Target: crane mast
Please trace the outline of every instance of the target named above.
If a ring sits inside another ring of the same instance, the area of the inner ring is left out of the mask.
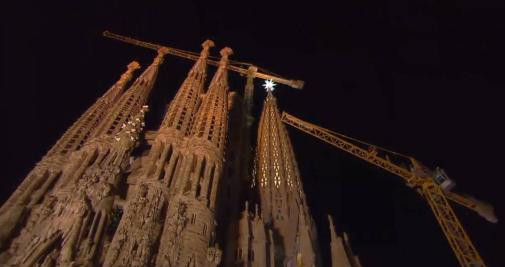
[[[358,146],[338,136],[332,131],[304,121],[283,111],[282,116],[283,122],[330,144],[353,155],[403,178],[410,187],[416,188],[427,201],[444,233],[461,266],[470,267],[479,267],[486,266],[478,252],[459,221],[454,211],[447,200],[449,199],[477,212],[490,221],[495,222],[497,221],[492,208],[485,206],[485,204],[469,197],[464,197],[452,192],[444,190],[429,177],[422,177],[404,168],[393,163],[387,158],[382,158],[373,150],[369,151]]]

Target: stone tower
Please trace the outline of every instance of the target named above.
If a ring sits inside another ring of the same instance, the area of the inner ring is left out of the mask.
[[[280,113],[277,107],[276,99],[270,90],[265,99],[258,128],[257,157],[256,175],[257,179],[256,184],[259,192],[262,218],[265,224],[269,226],[273,232],[273,239],[276,265],[281,264],[290,264],[303,262],[303,266],[314,266],[318,263],[316,240],[317,233],[306,202],[302,184],[294,154],[286,129],[281,121]]]
[[[97,128],[85,135],[87,139],[78,150],[65,152],[67,160],[62,164],[60,174],[53,180],[46,177],[43,188],[44,195],[37,196],[39,202],[32,199],[29,204],[32,209],[25,217],[26,224],[2,254],[1,260],[3,265],[23,266],[33,266],[39,264],[46,266],[58,265],[63,266],[74,264],[86,266],[93,265],[104,256],[104,247],[108,246],[109,238],[105,233],[110,223],[114,208],[120,200],[118,195],[120,187],[124,182],[124,170],[129,167],[131,153],[136,145],[143,127],[143,117],[147,109],[146,102],[155,80],[158,69],[164,54],[161,50],[154,61],[125,92],[108,92],[106,96],[116,95],[116,102],[103,113],[92,126]],[[81,130],[89,129],[83,126]]]
[[[29,214],[33,206],[43,198],[49,189],[61,174],[63,166],[68,158],[68,154],[80,148],[89,138],[93,134],[96,127],[108,111],[112,108],[113,104],[123,92],[126,84],[131,78],[134,71],[141,67],[138,63],[134,61],[127,66],[127,70],[115,84],[86,111],[63,135],[25,178],[8,200],[4,203],[0,209],[0,223],[3,227],[0,231],[0,249],[5,247],[5,243],[11,238],[15,229],[19,227],[22,219]]]
[[[309,210],[290,139],[282,122],[275,98],[270,90],[265,100],[259,123],[254,175],[248,173],[252,116],[253,80],[258,69],[250,64],[249,70],[241,69],[229,58],[233,51],[227,47],[221,49],[219,62],[209,59],[209,50],[215,44],[208,40],[203,42],[200,54],[190,54],[196,61],[178,90],[157,130],[144,132],[144,116],[147,111],[146,103],[154,85],[165,54],[177,54],[183,51],[147,44],[159,52],[152,62],[125,91],[135,69],[141,68],[137,62],[130,63],[122,77],[70,127],[28,175],[0,210],[0,266],[6,266],[221,266],[321,266],[315,225]],[[343,239],[336,234],[330,217],[332,262],[335,267],[360,267],[358,258],[352,253],[345,232]],[[229,91],[228,73],[230,69],[248,76],[243,95]],[[205,85],[208,64],[217,65],[217,70],[209,84]]]
[[[184,145],[189,133],[201,101],[206,73],[206,62],[210,48],[214,44],[209,40],[202,44],[203,48],[199,59],[195,64],[179,89],[169,107],[161,126],[157,132],[151,149],[146,157],[146,161],[139,172],[132,172],[129,178],[137,181],[129,187],[135,188],[127,195],[131,195],[116,234],[112,242],[104,266],[142,266],[154,263],[155,245],[159,240],[164,220],[164,213],[167,207],[176,179],[177,172],[181,167],[183,160]]]
[[[219,186],[223,172],[224,148],[226,144],[226,138],[228,127],[228,83],[227,71],[228,57],[233,51],[229,48],[225,48],[221,50],[221,58],[218,69],[215,74],[204,97],[190,134],[187,140],[182,158],[181,165],[175,176],[174,193],[169,203],[156,263],[160,266],[216,266],[220,263],[221,251],[214,243],[216,222],[215,213]]]

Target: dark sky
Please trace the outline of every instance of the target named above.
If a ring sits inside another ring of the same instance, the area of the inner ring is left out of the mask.
[[[2,201],[10,194],[25,175],[72,122],[116,80],[131,60],[137,60],[146,67],[154,56],[154,52],[101,37],[101,33],[106,30],[182,49],[199,52],[201,41],[210,38],[215,41],[214,56],[222,46],[231,46],[235,52],[232,59],[251,62],[286,77],[307,81],[304,91],[297,91],[281,85],[275,93],[281,109],[324,127],[413,156],[432,167],[442,166],[458,185],[458,189],[494,204],[499,216],[504,214],[505,200],[503,193],[503,137],[505,46],[504,1],[453,1],[360,1],[342,0],[330,4],[308,1],[277,4],[272,1],[229,1],[218,3],[214,1],[143,1],[145,5],[123,1],[101,1],[84,5],[43,1],[36,4],[20,1],[14,6],[1,6],[1,100],[3,155],[1,177]],[[327,261],[327,224],[325,214],[330,213],[336,218],[338,232],[349,232],[353,247],[365,266],[457,266],[457,262],[426,203],[397,177],[386,173],[311,137],[289,128],[313,215],[318,225],[323,254]],[[491,225],[470,211],[454,206],[462,222],[488,266],[505,266],[503,251],[505,232],[503,225]],[[149,128],[156,129],[162,112],[193,63],[186,60],[168,56],[163,66],[150,102]],[[244,79],[232,73],[230,82],[233,90],[242,91]],[[265,93],[260,88],[258,79],[255,100],[257,113]]]

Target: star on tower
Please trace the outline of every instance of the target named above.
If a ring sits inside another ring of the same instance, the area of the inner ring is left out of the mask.
[[[274,90],[274,86],[278,85],[275,83],[270,79],[271,80],[265,80],[265,84],[264,82],[263,86],[267,92],[272,92]]]

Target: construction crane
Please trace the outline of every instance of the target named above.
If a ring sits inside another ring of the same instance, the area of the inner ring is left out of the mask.
[[[485,203],[468,196],[462,196],[450,191],[454,184],[448,177],[443,170],[438,168],[433,171],[424,166],[419,162],[411,157],[406,156],[381,148],[376,147],[360,141],[307,122],[300,119],[287,113],[283,112],[282,117],[283,122],[295,128],[311,135],[355,156],[401,177],[404,179],[408,186],[414,188],[426,199],[445,235],[461,266],[470,267],[479,267],[486,266],[458,219],[448,201],[449,200],[453,201],[476,212],[489,221],[495,223],[497,222],[493,207]],[[378,149],[384,152],[409,158],[413,167],[409,170],[392,162],[387,154],[383,157],[379,156]],[[367,150],[361,147],[356,144],[356,143],[368,146]]]
[[[283,78],[277,75],[259,72],[256,70],[265,70],[257,67],[249,63],[242,62],[230,60],[227,69],[238,73],[244,76],[252,75],[254,78],[258,78],[267,80],[271,80],[275,82],[289,86],[296,89],[302,89],[304,85],[304,82],[300,80],[291,80]],[[186,51],[178,49],[160,45],[138,40],[133,38],[109,32],[110,31],[104,31],[102,36],[109,38],[117,40],[138,46],[147,48],[158,51],[159,49],[163,49],[166,53],[180,57],[196,61],[199,57],[198,53]],[[207,59],[207,63],[216,66],[220,65],[218,60]],[[247,66],[255,70],[252,74],[248,68],[239,67],[241,66]]]

